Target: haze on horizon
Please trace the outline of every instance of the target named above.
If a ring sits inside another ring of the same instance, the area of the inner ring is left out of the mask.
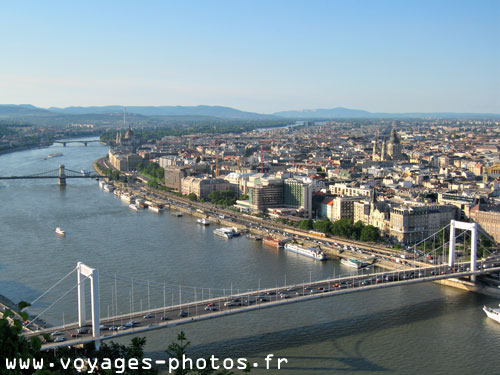
[[[0,62],[0,104],[32,104],[40,107],[99,106],[222,105],[253,112],[266,113],[289,110],[343,107],[361,109],[373,112],[459,112],[500,113],[500,2],[494,0],[474,1],[385,0],[369,1],[296,1],[291,0],[238,2],[230,1],[174,1],[40,2],[32,1],[2,3],[2,58]]]

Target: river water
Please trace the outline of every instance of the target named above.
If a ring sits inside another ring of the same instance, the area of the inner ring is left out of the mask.
[[[14,301],[32,301],[73,269],[78,261],[98,269],[100,276],[101,316],[143,310],[179,302],[179,284],[183,285],[180,299],[184,301],[262,287],[305,282],[348,272],[335,261],[321,263],[293,254],[288,254],[242,238],[226,240],[212,235],[214,226],[202,227],[190,216],[176,217],[167,212],[157,215],[147,211],[135,212],[112,194],[102,192],[93,179],[69,179],[66,188],[58,188],[56,179],[0,181],[0,293]],[[147,333],[147,353],[155,358],[164,358],[163,351],[182,328],[192,343],[191,353],[196,356],[247,357],[263,366],[263,358],[269,353],[289,359],[282,370],[253,369],[252,374],[319,374],[460,374],[497,373],[500,366],[500,325],[486,318],[481,309],[484,304],[494,306],[498,300],[434,284],[428,283],[335,297],[231,316]],[[92,162],[107,153],[107,147],[99,144],[71,144],[65,148],[61,145],[0,155],[0,176],[25,175],[56,169],[60,163],[72,170],[92,169]],[[76,277],[73,273],[33,306],[30,312],[39,313],[49,308],[43,316],[48,323],[56,325],[76,321]],[[59,225],[67,232],[67,237],[59,237],[53,231]],[[61,151],[64,156],[46,159],[47,154]],[[119,340],[125,344],[129,337]]]

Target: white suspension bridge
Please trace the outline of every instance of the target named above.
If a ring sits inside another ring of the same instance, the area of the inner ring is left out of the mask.
[[[48,334],[51,339],[43,344],[42,348],[51,349],[62,346],[70,346],[94,342],[96,346],[103,340],[235,314],[344,294],[453,278],[467,278],[474,283],[479,275],[500,272],[500,257],[493,256],[477,259],[478,245],[478,227],[476,223],[467,223],[452,220],[450,224],[414,246],[414,257],[405,261],[405,265],[397,264],[396,268],[389,271],[334,276],[324,280],[310,280],[299,283],[287,284],[286,277],[282,286],[261,287],[260,280],[256,289],[216,288],[185,286],[128,278],[122,275],[102,273],[80,262],[67,274],[31,303],[30,309],[71,275],[77,274],[76,283],[25,324],[25,336]],[[77,303],[78,321],[73,323],[63,325],[49,328],[40,328],[37,324],[45,314],[53,308],[77,288]],[[100,292],[104,290],[99,279],[107,280],[111,295],[111,304],[107,304],[106,314],[102,314]],[[470,260],[464,261],[457,257],[456,246],[459,241],[463,241],[462,250],[466,249],[467,232],[470,234]],[[119,310],[118,283],[125,284],[128,291],[128,311],[123,311],[123,300]],[[426,243],[436,243],[436,237],[449,229],[449,241],[437,246],[426,247]],[[87,320],[86,297],[86,280],[90,281],[90,305],[91,319]],[[147,296],[137,292],[141,289],[147,289]],[[378,255],[372,252],[365,255],[373,257]],[[147,300],[147,306],[143,306],[143,299]],[[152,300],[152,289],[155,295]]]

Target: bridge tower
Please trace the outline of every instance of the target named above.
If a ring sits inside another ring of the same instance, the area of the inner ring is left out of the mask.
[[[66,185],[66,181],[65,168],[63,164],[59,165],[59,177],[58,184],[62,186],[64,186]]]
[[[84,141],[84,145],[86,148],[87,144],[87,141]]]
[[[81,262],[77,262],[77,274],[78,296],[78,323],[79,327],[85,326],[86,322],[85,297],[85,278],[89,278],[91,285],[91,300],[92,322],[92,327],[93,337],[100,337],[100,317],[99,294],[99,282],[98,271],[87,266]],[[96,348],[99,349],[99,342],[96,340]]]
[[[472,271],[476,270],[477,246],[478,232],[477,223],[470,223],[451,220],[450,225],[450,230],[449,253],[449,266],[452,267],[455,259],[455,235],[456,228],[471,231],[471,253],[470,270]],[[476,276],[472,275],[470,280],[475,282]]]

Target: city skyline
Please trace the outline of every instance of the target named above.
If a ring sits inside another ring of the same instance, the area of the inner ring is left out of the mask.
[[[443,112],[500,113],[500,6],[496,1],[473,2],[469,1],[411,2],[379,1],[375,3],[361,2],[254,2],[250,4],[219,1],[215,3],[190,2],[179,4],[152,1],[140,7],[132,2],[69,4],[62,3],[18,5],[14,3],[3,5],[6,18],[0,28],[5,36],[4,53],[7,58],[0,61],[0,103],[29,104],[45,108],[49,107],[122,105],[127,106],[171,106],[218,105],[267,114],[281,111],[341,107],[360,109],[372,112]]]

